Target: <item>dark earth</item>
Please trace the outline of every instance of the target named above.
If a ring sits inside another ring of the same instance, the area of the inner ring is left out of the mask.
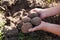
[[[60,3],[60,0],[0,0],[0,11],[3,11],[4,13],[3,17],[0,17],[0,18],[5,19],[6,22],[4,27],[3,28],[2,32],[3,31],[4,32],[3,36],[4,34],[3,40],[60,40],[60,37],[54,34],[44,31],[40,30],[42,31],[37,31],[29,33],[23,33],[21,30],[22,24],[21,20],[22,22],[22,18],[28,15],[30,10],[34,8],[42,8],[43,9],[51,7],[58,6],[56,5]],[[50,22],[48,23],[60,24],[60,15],[57,15],[43,19],[43,21]]]

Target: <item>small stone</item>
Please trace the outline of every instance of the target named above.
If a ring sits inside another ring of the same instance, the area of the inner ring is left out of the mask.
[[[28,22],[29,23],[24,23],[21,28],[22,32],[24,33],[28,33],[28,31],[31,27],[32,29],[32,24]]]
[[[5,37],[5,40],[18,40],[18,37],[11,37],[9,38]]]

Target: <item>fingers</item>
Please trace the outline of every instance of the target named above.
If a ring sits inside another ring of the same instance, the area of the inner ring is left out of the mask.
[[[31,13],[35,13],[38,12],[34,9],[33,9],[29,12]]]
[[[38,26],[33,28],[32,28],[27,31],[32,32],[33,32],[38,30]]]
[[[33,28],[31,28],[27,31],[32,32],[39,30],[43,30],[45,25],[45,22],[43,21],[41,21],[41,24]]]
[[[37,8],[32,9],[30,12],[37,12],[38,13],[44,9]]]

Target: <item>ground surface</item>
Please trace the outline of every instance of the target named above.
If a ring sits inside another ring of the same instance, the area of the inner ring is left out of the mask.
[[[1,12],[0,13],[3,11],[2,17],[1,15],[0,17],[3,21],[4,18],[5,21],[1,23],[1,25],[4,24],[4,27],[2,29],[4,30],[2,30],[4,34],[2,35],[4,35],[3,40],[60,40],[60,37],[51,33],[48,33],[44,31],[38,31],[26,34],[22,33],[20,29],[22,24],[21,23],[21,18],[27,16],[29,11],[34,8],[44,8],[42,9],[51,7],[56,6],[58,6],[56,5],[60,3],[59,0],[37,0],[39,1],[35,0],[1,0],[0,3],[0,10]],[[56,24],[60,24],[60,16],[58,15],[44,19],[44,21],[45,21]]]

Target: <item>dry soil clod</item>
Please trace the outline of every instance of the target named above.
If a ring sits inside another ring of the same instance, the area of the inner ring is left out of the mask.
[[[28,22],[29,23],[24,23],[21,28],[21,31],[24,33],[30,33],[28,31],[31,27],[32,29],[32,24]]]
[[[19,23],[18,23],[16,27],[17,27],[18,31],[20,31],[23,23],[21,22]]]
[[[38,25],[41,23],[41,19],[38,17],[33,17],[35,18],[31,19],[31,22],[32,24],[37,26]]]
[[[39,14],[37,13],[32,13],[28,14],[28,17],[32,18],[37,17],[39,17]]]
[[[30,22],[31,20],[31,18],[27,17],[23,17],[22,20],[22,22],[27,23],[25,22]]]

